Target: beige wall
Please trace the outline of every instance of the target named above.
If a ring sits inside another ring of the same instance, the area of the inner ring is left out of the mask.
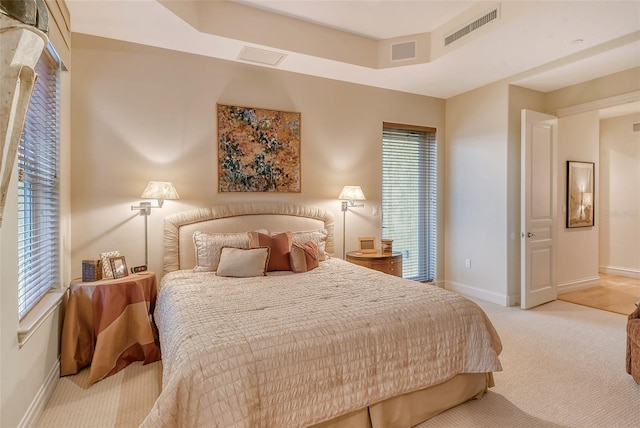
[[[640,90],[640,66],[617,73],[550,92],[545,95],[545,111],[552,112],[565,107],[578,105],[593,102],[606,98],[628,94]]]
[[[599,259],[600,271],[636,277],[640,277],[640,132],[633,132],[632,127],[634,123],[640,123],[640,113],[600,121],[600,150],[599,154],[600,174],[600,194],[599,203],[596,207],[600,228]]]
[[[337,197],[343,185],[352,184],[361,185],[367,198],[364,209],[352,209],[347,214],[347,251],[356,249],[358,236],[381,236],[381,217],[372,215],[372,207],[381,203],[381,137],[383,121],[437,127],[439,141],[444,142],[444,100],[379,89],[181,53],[74,34],[73,43],[74,78],[72,83],[74,124],[72,138],[72,273],[79,276],[82,259],[97,257],[100,252],[119,250],[130,266],[144,263],[143,220],[132,209],[148,180],[165,180],[174,182],[182,199],[178,201],[167,201],[163,209],[154,209],[150,218],[150,269],[161,273],[162,249],[162,218],[171,213],[193,208],[240,201],[280,201],[325,207],[336,215],[336,247],[339,257],[342,246],[342,215]],[[216,103],[302,112],[302,191],[298,194],[217,193]]]
[[[480,291],[484,299],[506,304],[507,276],[507,207],[508,203],[507,190],[508,105],[509,99],[508,86],[504,84],[493,84],[446,100],[446,130],[445,213],[445,275],[447,287],[472,295]],[[471,268],[465,268],[466,259],[471,259]]]
[[[562,211],[558,213],[557,236],[558,273],[557,278],[559,291],[583,284],[598,279],[598,235],[599,223],[596,218],[595,227],[573,228],[566,228],[566,191],[567,161],[595,162],[595,175],[599,178],[599,113],[595,111],[585,113],[559,118],[558,127],[558,176],[557,191],[558,197],[557,206]],[[595,205],[599,204],[599,187],[596,181],[595,186]]]
[[[0,230],[0,411],[0,427],[14,427],[34,422],[57,380],[59,373],[59,339],[62,315],[59,306],[49,315],[43,318],[40,326],[21,348],[18,343],[18,330],[19,326],[17,297],[18,267],[17,242],[18,229],[17,210],[17,167],[15,167],[7,197],[2,226]],[[61,160],[61,280],[63,284],[69,281],[69,246],[70,242],[69,205],[69,170],[70,76],[69,72],[63,72],[61,79],[61,116],[60,120]],[[70,56],[68,42],[70,40],[68,14],[63,1],[47,0],[50,13],[49,39],[68,68]]]

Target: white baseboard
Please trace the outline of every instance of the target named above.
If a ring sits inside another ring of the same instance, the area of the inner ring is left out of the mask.
[[[609,266],[599,266],[599,272],[602,273],[627,277],[636,278],[640,278],[640,269],[627,268],[623,267]]]
[[[60,378],[60,360],[58,359],[50,371],[41,387],[18,426],[18,428],[26,428],[35,426],[44,410],[46,404],[52,395]]]
[[[582,289],[591,287],[598,284],[599,280],[599,276],[594,276],[596,277],[591,277],[582,279],[558,284],[558,294],[561,294]]]
[[[508,296],[498,293],[480,289],[466,285],[446,280],[444,289],[455,291],[466,296],[476,298],[493,303],[503,306],[510,306],[510,304],[514,304],[513,299]]]

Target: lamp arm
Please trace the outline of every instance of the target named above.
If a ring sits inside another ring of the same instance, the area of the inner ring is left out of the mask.
[[[151,209],[154,208],[162,208],[164,200],[162,199],[158,199],[157,201],[157,205],[153,205],[149,202],[144,201],[139,203],[140,204],[136,206],[132,205],[130,210],[139,210],[141,215],[147,216],[151,214]]]
[[[346,200],[341,202],[342,212],[347,211],[348,208],[360,207],[364,207],[364,203],[357,204],[353,201],[355,200],[350,200],[346,201]]]

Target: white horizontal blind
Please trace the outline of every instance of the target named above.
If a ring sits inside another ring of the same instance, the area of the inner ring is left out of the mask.
[[[60,64],[55,55],[45,49],[35,68],[38,78],[32,95],[18,152],[18,169],[19,173],[18,194],[18,254],[19,258],[18,277],[18,302],[19,318],[22,319],[28,312],[49,290],[60,286],[59,263],[59,79]]]
[[[382,208],[382,238],[393,239],[393,250],[403,252],[403,277],[420,281],[432,281],[435,277],[436,262],[437,216],[437,149],[435,129],[414,127],[391,124],[384,124],[383,131]]]

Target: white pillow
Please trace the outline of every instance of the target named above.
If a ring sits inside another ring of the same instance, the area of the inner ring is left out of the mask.
[[[228,247],[224,247],[221,251],[219,263],[217,268],[216,275],[228,277],[246,277],[265,276],[269,259],[269,247],[264,247],[249,249],[244,249]]]
[[[196,259],[196,265],[193,272],[209,272],[216,271],[219,263],[221,249],[224,247],[249,248],[249,238],[247,232],[237,233],[216,233],[197,231],[193,233],[193,239],[195,247]]]
[[[318,245],[318,250],[319,260],[322,261],[329,259],[330,257],[328,253],[326,253],[326,242],[328,235],[328,231],[325,229],[317,229],[319,230],[300,231],[296,232],[292,232],[293,236],[293,244],[303,245],[309,241],[313,241]]]

